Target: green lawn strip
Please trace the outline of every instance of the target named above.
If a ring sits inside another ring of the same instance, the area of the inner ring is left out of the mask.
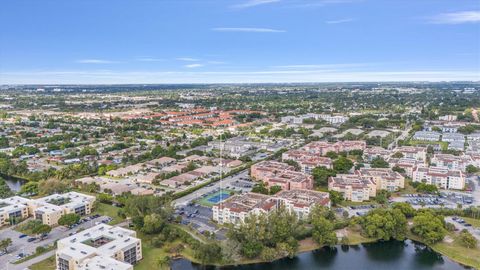
[[[25,257],[21,259],[14,262],[12,263],[15,264],[19,264],[34,258],[48,252],[56,249],[56,246],[54,245],[50,245],[52,246],[49,246],[40,252],[36,252],[33,254]]]
[[[463,219],[468,223],[472,225],[472,226],[476,228],[480,228],[480,220],[478,219],[471,218],[467,217],[460,217]]]
[[[52,270],[56,269],[56,260],[55,255],[52,256],[44,260],[34,264],[30,266],[29,267],[30,270]]]
[[[120,208],[118,207],[103,203],[98,203],[96,209],[95,209],[93,214],[97,214],[111,217],[113,220],[108,224],[113,225],[120,223],[124,220],[122,217],[118,216],[118,211]]]

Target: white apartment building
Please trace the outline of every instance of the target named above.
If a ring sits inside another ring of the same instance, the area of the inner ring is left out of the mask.
[[[431,164],[433,164],[437,167],[445,168],[449,169],[460,170],[463,172],[465,172],[467,166],[474,163],[472,159],[469,155],[456,156],[451,154],[435,154],[431,161]]]
[[[462,190],[465,186],[465,179],[463,173],[459,170],[452,170],[444,168],[432,167],[427,168],[417,168],[414,173],[413,178],[413,182],[423,182],[429,184],[434,185],[442,189],[457,189]]]
[[[141,240],[135,237],[137,232],[120,227],[116,227],[104,224],[100,224],[76,234],[62,239],[57,242],[56,261],[57,270],[132,270],[135,263],[142,259]]]
[[[426,161],[427,152],[427,148],[425,147],[405,146],[400,147],[396,148],[391,152],[395,153],[399,152],[403,154],[403,158],[408,158],[415,159],[421,161]]]

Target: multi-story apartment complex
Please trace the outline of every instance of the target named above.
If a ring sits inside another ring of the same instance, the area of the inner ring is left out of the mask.
[[[465,186],[465,179],[463,174],[460,170],[456,169],[452,169],[436,167],[431,167],[427,168],[423,167],[418,167],[415,171],[413,175],[413,182],[422,182],[433,185],[443,189],[463,189]]]
[[[17,196],[4,199],[0,199],[0,226],[7,225],[11,225],[16,223],[20,220],[27,218],[29,215],[29,211],[28,202],[31,200]]]
[[[366,141],[340,141],[335,143],[331,143],[323,141],[316,141],[308,144],[300,149],[317,155],[324,156],[329,152],[333,152],[337,153],[342,152],[348,152],[354,150],[364,150],[366,147]]]
[[[57,270],[128,270],[132,270],[135,263],[142,259],[141,240],[136,237],[136,232],[128,229],[102,224],[100,224],[76,234],[60,240],[57,243],[56,260]]]
[[[411,178],[413,177],[413,173],[417,166],[418,167],[425,167],[425,163],[412,158],[392,158],[388,159],[389,166],[390,168],[397,167],[401,168],[405,170],[405,175]]]
[[[291,150],[282,154],[282,161],[292,160],[298,163],[300,167],[302,172],[309,174],[311,174],[314,168],[322,166],[328,168],[332,168],[332,162],[331,158],[318,156],[309,152],[301,150]]]
[[[370,148],[366,148],[363,152],[363,157],[366,161],[370,162],[374,159],[379,157],[385,159],[383,160],[387,160],[390,155],[391,155],[391,151],[388,150],[381,147],[374,147]]]
[[[272,161],[264,161],[251,166],[251,177],[256,180],[261,181],[265,183],[267,187],[280,186],[282,190],[299,189],[309,189],[313,188],[313,178],[312,176],[302,172],[298,172],[294,170],[294,167],[284,163]]]
[[[420,161],[424,161],[426,160],[427,152],[427,148],[425,147],[405,146],[404,146],[393,149],[393,153],[401,152],[399,153],[403,154],[403,158],[408,158],[415,159]]]
[[[416,131],[413,137],[414,140],[427,141],[439,141],[440,139],[440,133],[433,131]]]
[[[471,157],[472,156],[467,155],[457,156],[450,154],[435,154],[431,161],[431,164],[433,164],[437,167],[460,170],[463,172],[465,172],[466,167],[471,164],[475,164],[474,163]]]
[[[244,220],[251,215],[257,215],[270,212],[283,206],[289,211],[296,213],[298,218],[303,219],[307,218],[312,208],[318,205],[330,207],[330,203],[329,194],[325,192],[321,192],[310,190],[299,190],[290,190],[282,191],[273,196],[253,193],[248,193],[240,195],[235,195],[220,203],[214,205],[212,209],[213,213],[213,220],[221,224],[229,223],[236,224],[246,221]]]
[[[76,192],[69,192],[62,194],[55,194],[45,197],[37,199],[29,199],[16,196],[6,199],[0,200],[0,206],[5,205],[4,207],[0,207],[0,214],[4,217],[8,214],[9,218],[7,219],[0,217],[3,223],[2,224],[14,223],[16,219],[22,219],[32,215],[36,219],[40,220],[45,224],[51,226],[57,225],[60,217],[66,214],[73,213],[80,215],[87,215],[91,213],[95,197]],[[14,209],[22,209],[21,215]]]
[[[367,201],[371,197],[376,197],[376,184],[372,180],[363,178],[361,176],[354,174],[340,174],[334,177],[330,177],[328,183],[328,190],[331,190],[339,192],[343,195],[344,199],[347,200],[357,202]]]
[[[392,171],[391,169],[385,168],[362,168],[355,173],[365,179],[366,178],[372,180],[376,185],[376,189],[379,190],[397,191],[398,190],[404,188],[405,179],[400,173]]]

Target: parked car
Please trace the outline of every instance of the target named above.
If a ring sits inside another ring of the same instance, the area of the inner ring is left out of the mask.
[[[23,234],[22,234],[18,237],[20,238],[24,238],[28,236],[29,235]]]
[[[32,242],[36,240],[38,238],[33,237],[31,238],[30,238],[26,241],[28,242]]]

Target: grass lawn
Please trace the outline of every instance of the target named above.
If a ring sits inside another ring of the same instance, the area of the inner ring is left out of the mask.
[[[448,236],[455,240],[452,243],[442,242],[434,244],[430,246],[433,250],[459,263],[473,267],[476,269],[480,269],[480,248],[478,247],[475,249],[469,249],[461,245],[457,239],[457,234],[453,233],[449,233]],[[418,242],[422,242],[419,237],[409,232],[407,235],[408,238]]]
[[[467,217],[460,217],[463,219],[474,227],[476,228],[480,228],[480,220],[478,219],[471,218]]]
[[[98,204],[94,212],[94,214],[98,214],[108,216],[114,219],[108,224],[113,225],[118,224],[124,220],[122,217],[118,216],[118,211],[120,208],[118,207],[103,203],[98,203]]]
[[[52,270],[56,269],[55,255],[48,258],[47,259],[32,265],[28,268],[31,270]]]
[[[150,236],[146,236],[141,233],[137,234],[142,240],[142,249],[143,259],[135,265],[134,270],[145,270],[156,269],[165,270],[170,268],[166,266],[164,267],[159,267],[157,263],[159,259],[167,255],[171,257],[175,254],[171,254],[172,249],[182,244],[185,248],[180,253],[184,258],[194,261],[193,256],[193,251],[185,244],[184,244],[179,240],[169,243],[165,243],[161,248],[157,248],[151,245],[149,239]]]
[[[34,236],[35,235],[32,231],[35,227],[40,225],[43,223],[39,220],[30,220],[18,225],[14,228],[14,229],[19,232],[30,236]]]
[[[347,201],[343,200],[340,204],[342,206],[348,207],[349,206],[354,206],[371,205],[378,205],[378,202],[374,201],[374,200],[359,202]]]
[[[425,141],[411,140],[407,143],[412,146],[421,145],[431,145],[438,144],[440,145],[442,150],[447,150],[448,148],[448,142],[437,141],[431,142],[433,141]]]

